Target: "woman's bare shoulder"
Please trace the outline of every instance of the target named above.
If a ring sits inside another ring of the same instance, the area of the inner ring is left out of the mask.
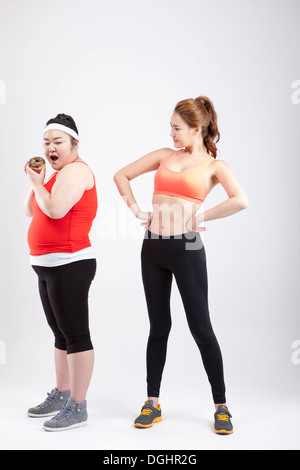
[[[129,180],[133,179],[140,175],[148,172],[157,170],[163,160],[169,157],[175,151],[170,148],[161,148],[156,150],[155,150],[148,153],[136,160],[124,167],[115,174],[114,177],[121,174],[125,175]]]
[[[217,159],[213,159],[213,160],[209,166],[209,167],[213,174],[217,175],[226,172],[231,171],[230,168],[229,164],[224,160]]]

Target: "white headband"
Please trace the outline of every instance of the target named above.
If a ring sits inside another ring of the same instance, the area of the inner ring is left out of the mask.
[[[68,127],[60,124],[54,123],[52,123],[48,125],[44,128],[43,135],[44,135],[46,131],[51,130],[59,130],[63,131],[67,133],[73,137],[78,140],[79,138],[78,134],[75,131]]]

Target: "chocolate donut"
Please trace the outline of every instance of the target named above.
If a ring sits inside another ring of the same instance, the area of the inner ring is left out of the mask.
[[[34,157],[29,160],[28,165],[31,169],[39,173],[40,173],[41,169],[45,166],[45,160],[41,157]]]

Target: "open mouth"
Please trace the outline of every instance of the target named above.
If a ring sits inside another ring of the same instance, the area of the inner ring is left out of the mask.
[[[54,155],[50,156],[50,157],[53,162],[57,160],[59,158],[55,155]]]

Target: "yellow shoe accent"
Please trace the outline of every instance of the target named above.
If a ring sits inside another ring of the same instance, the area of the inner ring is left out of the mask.
[[[138,428],[147,428],[152,427],[153,423],[157,423],[161,421],[162,421],[161,413],[161,409],[159,403],[157,407],[154,407],[153,404],[152,400],[148,400],[150,401],[146,401],[141,411],[141,413],[134,423],[134,426]]]
[[[156,418],[153,420],[153,423],[157,423],[162,421],[162,417],[161,416]]]
[[[233,430],[228,431],[226,430],[215,430],[214,429],[215,433],[220,434],[229,434],[233,433]]]
[[[215,419],[214,432],[218,434],[225,435],[232,434],[233,430],[233,427],[231,421],[230,422],[231,415],[227,407],[223,405],[219,405],[217,410],[214,415]]]
[[[157,423],[162,421],[162,417],[158,417],[156,418],[155,418],[151,424],[146,424],[148,425],[138,423],[134,424],[135,427],[142,428],[147,428],[152,427],[153,423]]]

